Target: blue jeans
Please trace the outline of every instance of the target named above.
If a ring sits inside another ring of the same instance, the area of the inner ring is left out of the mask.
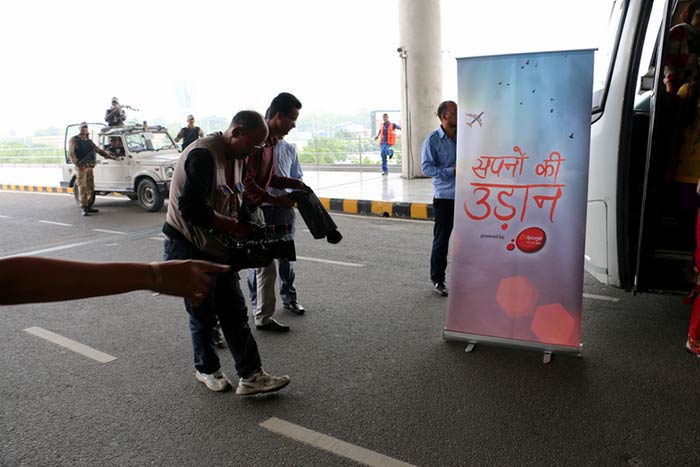
[[[387,163],[389,157],[393,156],[393,151],[392,147],[387,143],[383,142],[380,147],[380,152],[382,163],[382,173],[388,173],[388,168]]]
[[[185,307],[189,315],[189,324],[193,347],[195,368],[201,373],[210,374],[214,373],[221,367],[212,338],[212,331],[218,318],[223,333],[234,360],[238,377],[245,378],[250,376],[262,367],[257,345],[249,327],[247,310],[239,283],[239,277],[237,272],[213,274],[213,282],[210,290],[203,302],[195,306],[185,299]],[[164,256],[166,260],[177,259],[195,259],[212,260],[183,238],[166,237],[164,248]]]

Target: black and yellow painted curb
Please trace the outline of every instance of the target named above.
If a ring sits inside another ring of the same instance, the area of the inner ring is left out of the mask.
[[[324,207],[331,212],[339,212],[349,214],[355,214],[372,216],[430,220],[434,219],[433,209],[432,204],[422,203],[413,203],[367,200],[360,200],[329,198],[319,198]],[[55,187],[9,184],[0,184],[0,190],[9,191],[37,192],[52,193],[73,193],[73,188]]]
[[[391,217],[411,219],[420,219],[425,220],[434,219],[434,216],[432,204],[365,200],[340,199],[332,198],[319,198],[323,206],[328,210],[332,212],[339,212],[349,214],[354,214],[385,217]]]
[[[7,184],[0,184],[0,190],[11,191],[39,192],[54,193],[73,193],[73,188],[54,187],[38,186],[27,185]]]

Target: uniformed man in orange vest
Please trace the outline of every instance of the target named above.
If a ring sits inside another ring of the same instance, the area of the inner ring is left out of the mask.
[[[382,160],[382,175],[388,175],[387,160],[393,157],[393,147],[396,143],[396,134],[395,130],[399,130],[402,128],[398,125],[390,122],[387,113],[383,113],[383,125],[381,126],[377,135],[374,139],[378,141],[380,146],[380,152]]]

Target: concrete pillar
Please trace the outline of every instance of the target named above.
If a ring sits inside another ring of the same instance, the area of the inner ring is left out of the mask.
[[[402,177],[410,179],[423,176],[421,169],[421,150],[422,144],[427,135],[440,125],[435,113],[442,97],[441,42],[441,0],[399,0],[400,49],[402,72],[402,102],[401,106],[403,123],[402,140]]]

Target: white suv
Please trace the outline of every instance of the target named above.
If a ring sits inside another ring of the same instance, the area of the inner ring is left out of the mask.
[[[117,160],[107,159],[97,155],[96,164],[94,168],[95,194],[104,195],[111,193],[121,193],[133,200],[137,200],[144,209],[150,212],[159,211],[168,197],[171,179],[180,154],[178,148],[165,127],[159,126],[130,125],[110,127],[98,123],[89,125],[90,132],[96,134],[98,139],[96,143],[99,147],[118,156]],[[79,123],[67,126],[64,140],[65,162],[62,167],[61,187],[75,187],[76,179],[76,170],[68,155],[68,145],[70,138],[79,133]],[[90,201],[91,206],[94,202],[94,197]],[[77,202],[77,190],[74,190]]]

